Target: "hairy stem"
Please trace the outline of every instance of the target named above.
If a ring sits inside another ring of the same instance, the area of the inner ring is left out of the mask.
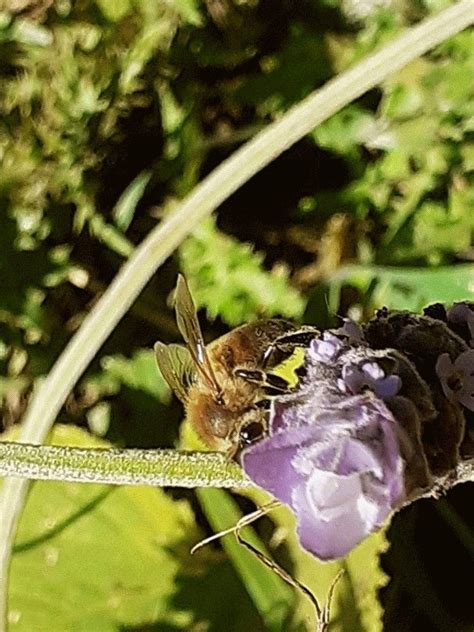
[[[0,475],[39,480],[56,480],[73,482],[184,487],[248,487],[252,484],[237,464],[226,459],[222,453],[208,452],[188,452],[169,449],[161,450],[126,449],[97,449],[56,446],[42,446],[10,442],[1,442],[0,447]]]
[[[110,484],[143,485],[196,488],[201,487],[226,488],[233,487],[243,488],[253,486],[252,482],[237,463],[230,461],[221,452],[208,452],[180,451],[172,449],[114,449],[35,445],[15,442],[0,442],[0,476],[10,476],[21,479]],[[440,496],[459,483],[474,482],[474,457],[460,462],[457,466],[447,473],[436,478],[434,488],[421,493],[406,503],[410,504],[421,497]]]

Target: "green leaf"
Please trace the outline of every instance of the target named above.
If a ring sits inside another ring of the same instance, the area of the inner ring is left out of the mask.
[[[192,236],[185,241],[180,248],[181,269],[190,283],[193,296],[198,306],[205,306],[211,319],[219,316],[230,325],[234,326],[263,314],[268,317],[276,315],[298,319],[302,316],[305,302],[299,292],[289,284],[287,271],[281,270],[270,273],[264,270],[262,264],[262,256],[253,252],[251,246],[240,242],[218,231],[214,219],[210,218],[201,223]]]
[[[168,403],[170,399],[170,390],[157,368],[154,351],[146,349],[138,349],[130,359],[120,355],[104,357],[101,362],[104,371],[121,383],[133,389],[142,391],[147,393],[164,403]]]
[[[382,632],[382,624],[383,608],[379,600],[379,590],[387,584],[389,579],[380,566],[380,556],[388,547],[384,529],[371,535],[352,551],[341,564],[345,571],[338,589],[339,601],[342,608],[352,595],[360,617],[361,629],[367,632]]]
[[[199,3],[195,0],[173,0],[173,7],[183,20],[187,21],[186,22],[195,26],[201,26],[203,23],[203,19],[199,10]]]
[[[176,577],[191,545],[196,539],[197,533],[188,502],[171,500],[161,489],[134,487],[110,487],[94,484],[70,484],[38,481],[32,488],[21,520],[11,568],[9,609],[10,631],[27,632],[45,630],[52,632],[77,631],[120,631],[126,626],[138,626],[152,623],[186,630],[193,619],[192,612],[174,609],[172,601],[177,592]],[[52,438],[56,444],[100,447],[105,445],[73,427],[57,427]]]
[[[342,155],[348,154],[363,142],[364,138],[370,129],[374,124],[374,118],[372,114],[357,105],[351,104],[326,121],[315,129],[312,134],[319,146]]]
[[[417,311],[430,303],[439,302],[450,304],[454,302],[473,298],[474,276],[474,265],[469,264],[428,269],[422,268],[370,266],[351,266],[341,270],[333,277],[334,281],[344,281],[356,286],[364,292],[368,290],[370,285],[375,284],[372,296],[372,304],[377,305],[384,305],[390,308]]]
[[[107,433],[110,427],[111,407],[109,402],[100,402],[87,411],[86,416],[89,428],[94,435],[100,437],[104,437]]]
[[[12,39],[17,42],[31,46],[39,46],[43,47],[50,46],[53,42],[53,35],[50,30],[41,25],[37,24],[30,20],[23,20],[19,19],[14,22],[12,33]]]
[[[108,0],[96,0],[97,5],[104,15],[105,18],[111,22],[118,22],[127,15],[131,11],[130,0],[115,0],[112,2],[108,2]]]
[[[118,22],[128,14],[132,9],[131,5],[130,0],[114,0],[112,3],[107,0],[96,0],[97,5],[108,21],[114,22]]]
[[[461,149],[461,154],[463,162],[463,168],[465,172],[474,172],[474,143],[472,142],[470,143],[466,143]]]
[[[151,178],[152,172],[147,170],[140,173],[128,186],[122,194],[116,204],[112,212],[113,218],[116,225],[123,232],[125,233],[133,219],[137,204],[143,196],[146,187]]]
[[[267,101],[273,111],[289,106],[311,92],[317,85],[321,85],[331,74],[331,67],[325,39],[319,31],[312,30],[302,23],[295,20],[292,24],[283,46],[276,54],[269,55],[266,60],[266,64],[259,68],[258,73],[246,77],[243,85],[238,86],[236,96],[238,101],[260,107]]]
[[[89,218],[89,228],[94,237],[107,246],[111,251],[116,253],[125,258],[131,257],[134,248],[132,243],[125,237],[121,231],[117,229],[114,225],[106,223],[101,215],[97,214]]]
[[[392,118],[398,118],[402,119],[416,115],[423,111],[423,95],[421,87],[413,83],[409,85],[403,83],[395,85],[385,98],[384,105],[384,111],[386,116]],[[412,68],[416,70],[418,65],[413,64]],[[405,75],[407,74],[407,70],[405,70]]]
[[[468,251],[471,243],[471,225],[474,229],[474,219],[465,213],[459,214],[452,212],[452,204],[446,209],[444,205],[433,202],[425,202],[420,206],[414,219],[413,234],[413,242],[417,252],[424,255],[436,264],[440,260],[443,253]]]

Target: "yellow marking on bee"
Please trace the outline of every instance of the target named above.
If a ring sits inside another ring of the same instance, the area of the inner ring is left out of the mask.
[[[300,379],[296,371],[305,363],[305,349],[302,347],[296,347],[290,357],[286,359],[271,370],[272,373],[285,380],[291,388],[295,388],[298,384]]]

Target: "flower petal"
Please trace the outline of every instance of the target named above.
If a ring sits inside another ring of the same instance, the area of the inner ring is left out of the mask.
[[[451,400],[453,395],[452,391],[448,385],[447,381],[450,375],[453,370],[453,364],[448,353],[442,353],[438,358],[435,367],[436,374],[437,374],[441,384],[442,389],[446,398]]]
[[[356,322],[349,318],[343,318],[343,325],[338,328],[332,331],[337,335],[345,336],[349,344],[356,344],[360,343],[364,341],[364,336],[362,327]]]
[[[277,498],[287,504],[291,504],[291,498],[292,490],[302,482],[303,478],[292,466],[292,461],[298,447],[286,441],[277,441],[280,439],[287,440],[286,432],[263,440],[244,451],[241,458],[244,469],[248,476],[258,485],[271,493]]]
[[[470,346],[474,346],[474,312],[471,308],[474,304],[472,303],[468,304],[462,302],[454,304],[452,308],[447,313],[448,321],[457,324],[466,324],[468,328],[471,337]]]
[[[456,359],[454,365],[457,368],[462,370],[467,376],[474,375],[474,349],[469,349],[460,354]]]
[[[345,556],[373,530],[378,516],[377,506],[364,496],[358,476],[341,477],[328,472],[316,472],[309,482],[309,488],[301,486],[294,491],[293,504],[299,520],[298,531],[302,546],[322,560],[332,560]],[[319,496],[313,497],[311,492],[321,490]]]
[[[312,341],[310,345],[310,353],[315,361],[325,364],[331,363],[336,360],[336,359],[344,344],[338,337],[331,333],[326,331],[321,338],[317,338]]]
[[[278,419],[277,432],[271,420],[268,437],[246,449],[241,457],[244,470],[256,483],[290,506],[296,514],[301,542],[304,547],[322,559],[333,559],[343,556],[383,522],[404,496],[403,461],[400,455],[393,416],[383,402],[370,393],[326,401],[323,409],[318,396],[313,403],[309,392],[309,401],[279,402],[272,409]]]

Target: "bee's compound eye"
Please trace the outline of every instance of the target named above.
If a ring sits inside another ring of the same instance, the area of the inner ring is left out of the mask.
[[[263,424],[258,422],[252,422],[247,425],[241,429],[240,434],[240,442],[242,446],[247,446],[262,438],[265,429]]]

